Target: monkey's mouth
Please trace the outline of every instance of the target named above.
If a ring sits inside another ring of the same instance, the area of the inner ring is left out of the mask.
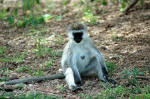
[[[73,32],[74,39],[76,43],[80,43],[82,39],[83,32],[75,32],[74,34]]]

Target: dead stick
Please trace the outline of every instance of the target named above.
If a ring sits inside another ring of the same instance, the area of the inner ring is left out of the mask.
[[[131,8],[135,6],[139,0],[135,0],[125,9],[124,14],[128,14],[128,12]]]

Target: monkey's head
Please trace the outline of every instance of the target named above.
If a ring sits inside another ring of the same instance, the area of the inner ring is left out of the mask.
[[[71,25],[70,24],[68,31],[68,35],[70,39],[76,41],[74,42],[79,43],[84,39],[88,37],[87,30],[87,28],[85,24],[81,23],[75,23]]]

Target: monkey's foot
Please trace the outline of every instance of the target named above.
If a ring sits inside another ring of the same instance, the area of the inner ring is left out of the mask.
[[[84,90],[79,86],[71,86],[71,88],[70,88],[72,92],[74,92],[78,90]]]
[[[116,81],[112,79],[108,79],[108,82],[115,85],[116,84],[118,83]]]
[[[109,77],[108,75],[104,75],[103,79],[104,77],[104,81],[102,78],[101,81],[104,82],[108,82],[115,85],[116,83],[117,85],[117,82]]]

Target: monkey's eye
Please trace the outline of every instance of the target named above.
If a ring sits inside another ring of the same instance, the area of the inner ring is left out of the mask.
[[[80,42],[82,39],[83,32],[74,32],[73,35],[74,39],[77,43],[81,43]]]

